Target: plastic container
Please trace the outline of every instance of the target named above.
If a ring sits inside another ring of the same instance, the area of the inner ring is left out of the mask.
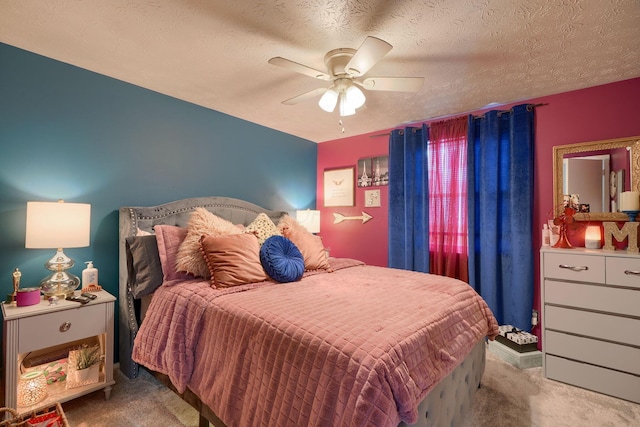
[[[94,267],[92,261],[88,261],[84,263],[88,265],[82,272],[82,288],[92,285],[98,285],[98,269]]]
[[[542,246],[550,246],[551,240],[551,232],[549,229],[547,224],[543,224],[542,235]]]

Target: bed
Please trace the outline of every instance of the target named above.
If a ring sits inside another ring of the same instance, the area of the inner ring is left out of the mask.
[[[188,229],[194,212],[205,210],[239,227],[251,227],[262,217],[276,224],[284,220],[286,212],[268,210],[245,201],[223,197],[205,197],[177,201],[154,207],[124,207],[120,209],[119,334],[120,368],[129,378],[136,378],[141,364],[201,412],[201,424],[228,425],[398,425],[445,426],[460,425],[477,389],[484,371],[486,338],[493,339],[499,328],[487,305],[467,284],[439,276],[371,266],[352,259],[326,258],[329,268],[306,269],[301,279],[283,283],[270,279],[220,288],[199,276],[162,272],[161,286],[140,292],[138,284],[159,268],[150,240],[168,241],[165,230]],[[145,240],[145,251],[134,250],[132,245]],[[158,252],[166,265],[166,243]],[[210,270],[218,281],[217,271]]]

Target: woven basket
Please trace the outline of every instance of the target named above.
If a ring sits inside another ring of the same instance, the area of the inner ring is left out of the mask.
[[[14,409],[6,407],[0,407],[0,427],[31,427],[36,419],[52,413],[59,416],[59,422],[53,425],[57,427],[70,427],[60,403],[56,402],[56,403],[33,410],[21,415]]]

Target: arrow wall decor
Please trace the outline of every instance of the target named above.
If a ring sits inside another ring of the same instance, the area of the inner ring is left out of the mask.
[[[362,224],[363,224],[374,218],[372,216],[364,212],[363,211],[361,216],[345,216],[339,213],[333,213],[334,217],[334,219],[333,223],[336,224],[340,223],[346,220],[362,220]]]

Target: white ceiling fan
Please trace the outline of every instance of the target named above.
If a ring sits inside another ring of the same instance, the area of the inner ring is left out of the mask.
[[[293,105],[320,95],[319,106],[327,112],[332,112],[338,104],[340,116],[346,116],[354,114],[356,109],[364,105],[366,98],[361,89],[377,91],[388,91],[417,92],[423,85],[424,77],[362,77],[393,48],[390,44],[376,37],[368,36],[357,50],[349,48],[340,48],[329,51],[325,56],[324,61],[328,72],[321,71],[281,57],[270,58],[269,63],[321,80],[333,82],[332,86],[315,89],[286,100],[281,103],[288,105]]]

